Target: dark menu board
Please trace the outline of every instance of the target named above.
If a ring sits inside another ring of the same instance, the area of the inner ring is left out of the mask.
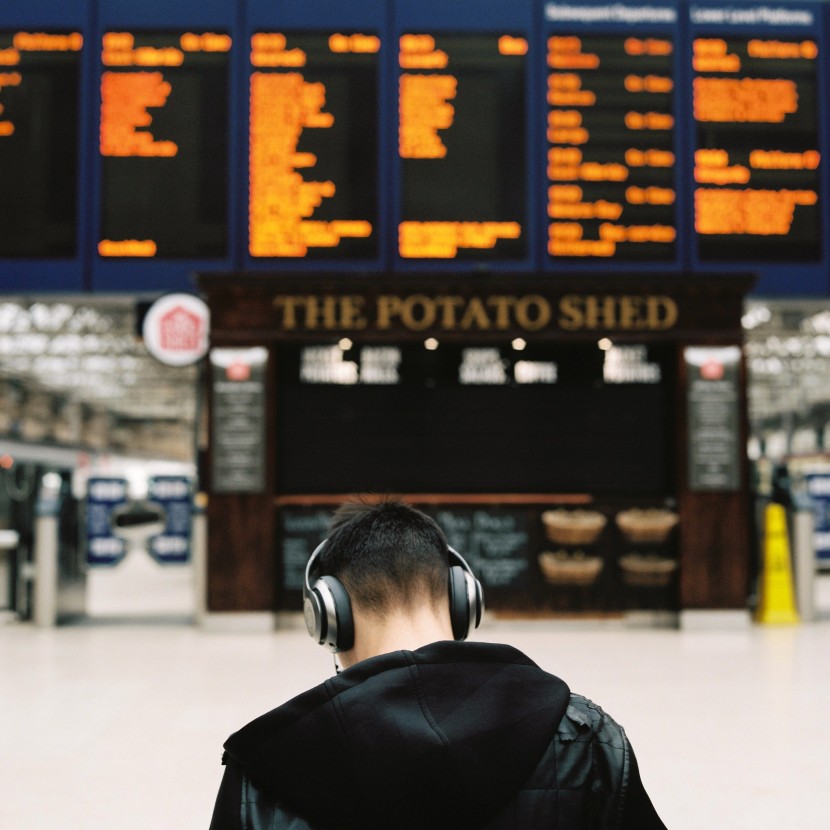
[[[525,37],[479,34],[437,35],[407,32],[400,37],[399,68],[399,151],[401,170],[401,219],[398,231],[398,253],[403,259],[519,259],[527,254],[526,225],[526,166],[525,64],[528,45]]]
[[[536,569],[531,567],[531,554],[539,545],[537,528],[538,520],[537,511],[523,506],[517,507],[483,505],[479,506],[425,506],[420,508],[433,518],[445,533],[448,543],[464,557],[482,583],[490,601],[511,597],[526,602],[537,578]],[[326,538],[334,508],[286,506],[280,509],[280,545],[282,556],[282,588],[287,591],[301,591],[307,562],[315,548]]]
[[[530,570],[530,554],[529,543],[531,518],[529,509],[489,506],[475,507],[443,507],[439,509],[427,508],[425,512],[429,513],[445,533],[448,543],[464,557],[487,591],[485,598],[515,591],[527,592],[532,585],[535,574]]]
[[[311,555],[317,546],[326,538],[334,509],[319,508],[285,507],[280,509],[280,544],[282,555],[282,572],[281,583],[284,590],[291,591],[302,591],[305,569]]]
[[[676,236],[675,189],[673,42],[667,37],[616,37],[553,35],[547,40],[548,161],[548,253],[554,257],[668,260],[674,257]]]
[[[705,36],[693,39],[693,99],[696,128],[694,211],[699,253],[701,260],[814,260],[820,257],[819,148],[816,72],[819,45],[813,39],[768,37],[758,38],[728,38]]]
[[[351,344],[296,347],[287,344],[279,349],[280,394],[276,403],[276,487],[281,493],[406,492],[500,493],[576,492],[658,494],[672,491],[670,440],[672,417],[671,350],[645,346],[600,350],[595,343],[568,345],[517,344],[525,348],[461,347],[430,342],[436,348]]]
[[[211,436],[211,490],[216,493],[261,493],[265,486],[265,466],[264,461],[265,439],[267,350],[261,347],[214,349],[210,351],[212,407]]]
[[[232,39],[224,33],[137,33],[112,31],[103,35],[101,93],[100,150],[102,171],[101,226],[98,254],[103,257],[223,257],[227,250],[227,205],[229,54]]]
[[[381,39],[375,35],[358,33],[297,33],[259,32],[251,39],[249,193],[249,252],[252,257],[367,258],[377,255],[378,177],[378,57]]]
[[[84,38],[77,32],[51,33],[19,31],[0,31],[0,196],[0,257],[69,257],[76,253],[77,190],[78,183],[78,124],[80,56]]]

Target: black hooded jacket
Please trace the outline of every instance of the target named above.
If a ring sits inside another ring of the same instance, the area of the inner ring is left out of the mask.
[[[268,828],[327,830],[433,830],[473,828],[517,828],[655,830],[664,828],[642,787],[633,753],[622,728],[587,699],[572,695],[564,682],[542,670],[520,652],[508,646],[482,643],[439,642],[414,651],[400,651],[365,660],[249,723],[225,742],[225,771],[210,830],[264,830]]]

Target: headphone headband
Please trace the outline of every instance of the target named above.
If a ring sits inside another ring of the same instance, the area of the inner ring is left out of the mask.
[[[325,539],[314,549],[306,565],[303,586],[303,606],[305,622],[308,632],[318,643],[333,652],[348,650],[354,645],[354,626],[349,596],[341,582],[331,575],[316,577],[312,585],[312,579],[317,569],[319,556],[329,539]],[[457,564],[448,563],[448,586],[451,620],[453,635],[456,640],[465,640],[471,631],[479,626],[483,609],[483,594],[481,586],[465,559],[452,546],[446,545],[449,558],[455,560]]]

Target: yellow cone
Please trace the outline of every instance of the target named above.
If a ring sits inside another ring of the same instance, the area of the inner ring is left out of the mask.
[[[765,508],[764,535],[764,554],[759,603],[756,615],[757,622],[768,624],[792,624],[800,622],[796,606],[785,508],[779,504],[770,504]]]

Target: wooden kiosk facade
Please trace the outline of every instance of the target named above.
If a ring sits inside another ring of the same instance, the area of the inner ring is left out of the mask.
[[[490,610],[510,616],[611,615],[638,610],[746,609],[750,574],[751,525],[747,459],[746,375],[740,349],[742,302],[753,281],[745,276],[590,276],[516,279],[448,276],[350,277],[257,274],[201,274],[198,281],[211,309],[212,346],[208,398],[210,444],[207,451],[208,532],[207,611],[213,612],[271,612],[299,610],[302,567],[335,505],[353,492],[395,492],[434,515],[483,580]],[[675,516],[661,539],[629,536],[620,516],[631,510]],[[577,512],[604,525],[595,538],[558,536],[547,524]],[[644,573],[625,568],[644,561]]]

